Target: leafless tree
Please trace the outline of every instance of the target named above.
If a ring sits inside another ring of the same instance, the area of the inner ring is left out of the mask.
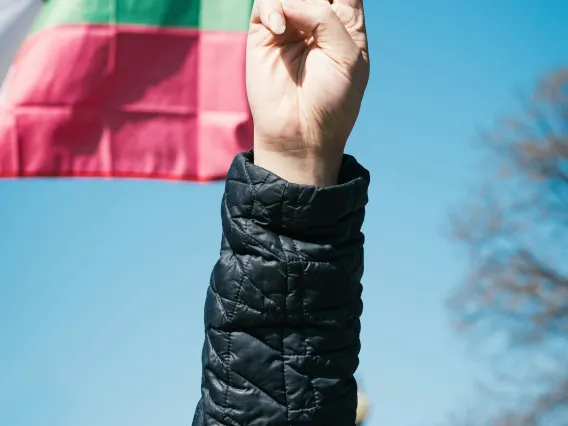
[[[468,276],[450,297],[449,306],[455,325],[479,344],[497,354],[505,379],[498,377],[504,389],[498,393],[506,400],[500,412],[490,423],[494,426],[568,426],[568,66],[549,74],[539,82],[531,95],[523,101],[522,112],[514,118],[499,120],[493,132],[483,135],[484,146],[489,154],[483,164],[483,176],[488,178],[480,191],[469,193],[467,202],[455,213],[453,235],[467,253]]]

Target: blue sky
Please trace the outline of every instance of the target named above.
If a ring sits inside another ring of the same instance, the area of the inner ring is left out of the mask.
[[[486,372],[450,328],[443,298],[464,274],[463,257],[444,235],[448,210],[467,197],[471,185],[480,179],[479,155],[473,147],[478,127],[490,126],[497,116],[515,110],[514,90],[528,89],[542,72],[568,62],[566,55],[568,3],[564,0],[490,1],[366,1],[373,70],[362,114],[348,147],[372,173],[373,182],[365,227],[367,238],[361,365],[359,375],[374,404],[370,426],[436,426],[448,412],[470,402],[474,383]],[[8,426],[155,426],[189,425],[199,394],[201,345],[203,337],[202,308],[210,271],[218,253],[220,238],[219,206],[222,184],[202,185],[137,181],[31,181],[0,181],[0,424]]]

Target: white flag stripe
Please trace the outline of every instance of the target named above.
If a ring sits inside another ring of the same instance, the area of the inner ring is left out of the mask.
[[[37,15],[42,6],[41,0],[0,0],[0,86],[23,40],[27,34]]]

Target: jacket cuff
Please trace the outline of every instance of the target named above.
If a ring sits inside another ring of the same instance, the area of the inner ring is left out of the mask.
[[[228,173],[225,196],[231,217],[246,217],[253,220],[258,224],[283,234],[319,235],[318,236],[357,231],[354,229],[341,229],[340,223],[348,222],[355,212],[362,212],[368,201],[369,172],[350,155],[344,155],[337,185],[324,188],[290,183],[271,172],[254,164],[254,152],[250,151],[236,156]]]

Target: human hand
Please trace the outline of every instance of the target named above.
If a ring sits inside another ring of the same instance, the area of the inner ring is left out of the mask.
[[[247,44],[247,93],[254,121],[254,133],[255,163],[294,183],[328,186],[336,183],[345,145],[357,118],[369,77],[369,58],[362,0],[322,0],[255,0]]]

